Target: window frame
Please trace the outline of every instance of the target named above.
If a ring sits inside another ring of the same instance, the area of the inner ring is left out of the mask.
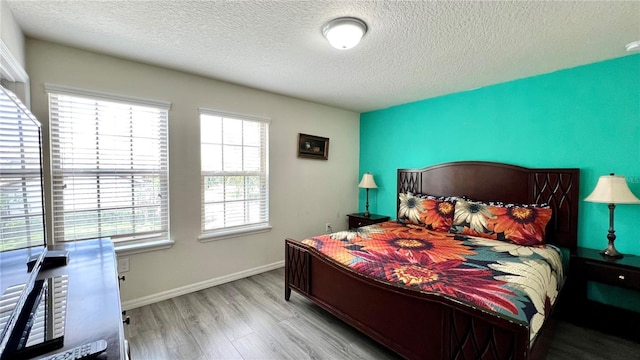
[[[231,170],[229,171],[207,171],[203,170],[202,156],[202,145],[203,147],[202,134],[200,138],[200,231],[199,241],[204,242],[226,239],[252,234],[267,232],[271,230],[270,205],[270,187],[269,164],[269,135],[271,119],[257,116],[223,111],[205,108],[200,107],[199,110],[199,128],[202,132],[202,115],[226,118],[232,118],[238,120],[255,122],[265,126],[263,137],[261,133],[261,157],[264,158],[264,169],[256,171]],[[258,223],[236,225],[212,229],[205,229],[205,176],[260,176],[265,183],[264,198],[261,200],[265,202],[265,216],[264,220]]]
[[[1,85],[0,92],[3,96],[0,100],[0,138],[0,185],[2,189],[0,193],[0,204],[0,251],[9,251],[46,245],[46,226],[45,222],[43,169],[42,164],[43,157],[42,150],[42,131],[41,124],[15,94]],[[4,231],[8,231],[9,235],[5,236]],[[16,241],[18,237],[22,237],[21,241]]]
[[[148,233],[134,233],[111,236],[117,252],[135,253],[150,250],[170,248],[174,242],[170,239],[169,166],[169,136],[168,132],[169,112],[171,108],[171,102],[153,100],[69,87],[51,84],[45,84],[45,90],[49,96],[49,104],[48,108],[50,119],[49,127],[51,159],[51,185],[52,189],[51,200],[53,205],[52,218],[53,236],[54,242],[74,241],[62,239],[60,234],[64,234],[64,229],[59,229],[60,225],[64,226],[64,220],[58,220],[59,216],[64,216],[62,197],[56,200],[56,196],[62,196],[62,189],[55,189],[56,181],[60,181],[69,175],[73,176],[73,170],[69,173],[59,167],[59,161],[53,154],[60,139],[56,138],[57,132],[52,109],[51,95],[60,95],[88,99],[96,103],[103,102],[110,102],[123,104],[132,107],[139,106],[153,108],[161,112],[159,116],[159,136],[160,146],[164,148],[159,160],[159,170],[153,171],[154,176],[160,176],[160,193],[164,195],[160,205],[161,217],[161,229]],[[117,166],[111,169],[95,171],[109,175],[124,174],[132,176],[138,173],[135,167],[129,171],[115,170]]]

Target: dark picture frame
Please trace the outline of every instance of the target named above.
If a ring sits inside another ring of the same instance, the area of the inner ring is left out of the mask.
[[[297,156],[300,158],[318,159],[323,160],[328,160],[329,146],[329,138],[299,133],[298,140],[298,147]]]

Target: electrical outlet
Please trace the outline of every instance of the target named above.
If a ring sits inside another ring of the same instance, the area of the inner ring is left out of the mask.
[[[117,260],[117,272],[120,273],[124,273],[129,271],[129,259],[128,257],[126,258],[122,258]]]
[[[332,230],[331,223],[326,223],[325,226],[325,233],[327,233],[327,234],[332,232]]]

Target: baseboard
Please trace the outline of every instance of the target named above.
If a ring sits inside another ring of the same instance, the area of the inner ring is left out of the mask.
[[[280,268],[284,266],[284,260],[277,262],[227,275],[192,284],[169,290],[135,299],[122,302],[122,306],[123,310],[128,310],[166,300],[172,298],[226,283],[255,275]]]

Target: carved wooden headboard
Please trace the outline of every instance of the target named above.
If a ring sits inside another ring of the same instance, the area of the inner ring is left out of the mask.
[[[472,161],[446,163],[419,169],[398,169],[398,193],[408,192],[441,196],[466,196],[471,199],[485,201],[499,201],[511,203],[538,204],[547,203],[553,208],[553,215],[547,227],[547,242],[574,250],[577,246],[577,231],[580,170],[575,168],[535,169],[499,163]]]

